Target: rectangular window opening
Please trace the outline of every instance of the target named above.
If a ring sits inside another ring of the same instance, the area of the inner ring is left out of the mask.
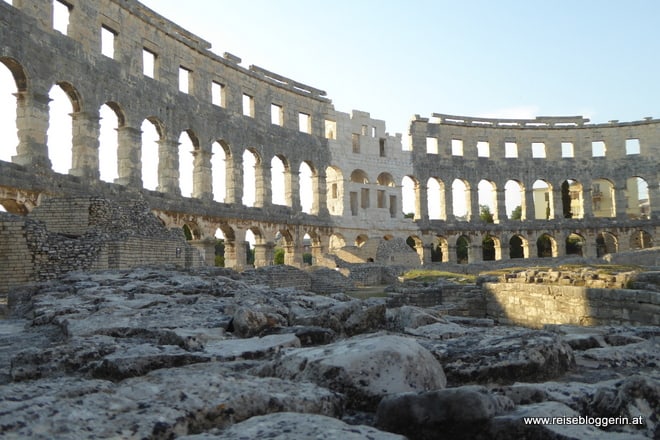
[[[605,157],[606,155],[606,146],[604,141],[593,141],[592,144],[592,157]]]
[[[360,153],[360,135],[356,133],[353,133],[352,136],[352,147],[353,153]]]
[[[451,142],[452,156],[463,156],[463,141],[459,139],[452,139]]]
[[[299,115],[299,131],[310,134],[311,132],[311,116],[308,114],[300,112]]]
[[[187,69],[180,65],[179,70],[179,90],[184,93],[189,93],[191,84],[190,78],[191,74],[191,71]]]
[[[486,158],[490,157],[490,151],[489,142],[483,141],[478,141],[477,144],[477,156]]]
[[[357,216],[358,212],[358,196],[357,192],[350,192],[349,199],[350,197],[350,203],[351,215],[353,216]]]
[[[361,133],[363,136],[367,136],[368,135],[368,131],[369,127],[366,125],[362,125],[361,128]]]
[[[338,197],[338,184],[336,183],[332,183],[331,188],[331,198],[333,199],[337,199]]]
[[[370,207],[369,200],[369,189],[367,188],[362,188],[361,191],[361,207],[362,209],[366,209]]]
[[[379,141],[379,157],[386,157],[386,139],[382,138]]]
[[[625,148],[626,146],[626,155],[639,155],[640,153],[640,144],[639,139],[626,139]]]
[[[428,137],[426,139],[426,150],[427,154],[433,154],[437,155],[439,153],[438,138]]]
[[[212,104],[221,107],[225,107],[225,88],[223,84],[213,81],[211,88]]]
[[[336,134],[337,128],[336,121],[329,120],[325,120],[325,137],[328,139],[336,139]]]
[[[531,146],[532,148],[532,157],[535,158],[546,158],[546,147],[544,143],[540,142],[532,142]]]
[[[68,35],[68,27],[70,19],[71,5],[65,3],[58,0],[53,1],[53,29],[60,32],[65,35]]]
[[[243,115],[250,117],[254,117],[254,99],[251,95],[243,94],[242,99],[242,107]]]
[[[143,74],[148,77],[152,78],[156,78],[156,53],[152,52],[145,48],[143,48]]]
[[[378,190],[377,195],[377,200],[378,208],[386,208],[386,194],[384,190]]]
[[[283,114],[284,114],[282,106],[275,104],[271,104],[271,123],[274,125],[283,126]]]
[[[115,59],[115,44],[117,33],[113,30],[105,26],[102,26],[101,31],[101,50],[102,54],[110,58]]]
[[[518,150],[517,143],[513,142],[505,142],[505,158],[518,158]]]
[[[397,202],[397,199],[395,195],[390,195],[389,198],[389,207],[391,219],[396,217]]]
[[[374,126],[372,126],[371,129],[371,137],[374,137],[374,139],[377,135],[377,128]]]
[[[562,142],[561,144],[562,154],[562,158],[574,158],[574,144],[571,142]]]

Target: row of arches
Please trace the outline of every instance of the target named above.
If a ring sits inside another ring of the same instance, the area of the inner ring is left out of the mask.
[[[424,217],[422,210],[426,208],[426,216],[432,220],[445,220],[452,219],[468,221],[476,219],[485,213],[493,217],[487,221],[497,223],[505,218],[516,220],[541,220],[562,218],[607,217],[625,216],[626,218],[641,219],[649,218],[651,211],[648,182],[640,176],[632,176],[626,179],[624,185],[617,188],[612,180],[601,178],[592,179],[588,185],[574,179],[566,179],[555,184],[547,180],[539,179],[527,185],[518,180],[510,179],[500,188],[491,180],[481,179],[476,186],[467,180],[456,178],[449,184],[436,177],[429,178],[424,185],[413,177],[408,176],[404,180],[403,186],[409,190],[403,194],[412,194],[417,200],[406,205],[418,219]],[[418,203],[423,197],[425,204]]]

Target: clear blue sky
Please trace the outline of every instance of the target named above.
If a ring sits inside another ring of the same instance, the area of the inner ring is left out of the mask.
[[[660,117],[660,2],[654,0],[504,1],[483,0],[465,1],[396,1],[336,0],[332,2],[292,0],[187,0],[143,0],[144,4],[210,42],[215,53],[230,52],[242,58],[244,66],[255,64],[312,86],[326,90],[337,110],[348,112],[355,109],[371,112],[372,117],[386,120],[389,133],[402,132],[406,137],[408,122],[413,114],[429,116],[434,112],[487,117],[532,117],[538,115],[583,115],[595,122],[639,120],[647,116]]]

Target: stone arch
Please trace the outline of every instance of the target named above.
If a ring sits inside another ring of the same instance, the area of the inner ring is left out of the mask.
[[[246,148],[243,153],[243,193],[242,204],[249,207],[260,206],[260,198],[263,194],[263,177],[261,172],[262,160],[260,155],[255,148]]]
[[[311,161],[302,161],[299,167],[299,195],[302,213],[303,212],[310,214],[315,214],[318,209],[318,198],[318,194],[315,190],[316,186],[315,183],[315,179],[319,177],[316,169]]]
[[[182,131],[179,137],[179,146],[178,150],[179,166],[179,180],[178,184],[182,196],[187,197],[194,197],[198,171],[196,166],[195,155],[200,151],[200,145],[198,137],[192,129],[187,129]]]
[[[419,180],[415,177],[411,175],[407,175],[402,178],[402,208],[404,215],[404,217],[417,219],[421,218],[421,206],[420,208],[421,186]]]
[[[575,255],[584,256],[584,252],[586,244],[586,241],[583,235],[573,232],[568,234],[565,241],[566,249],[566,255]]]
[[[11,161],[13,156],[17,153],[17,147],[19,143],[17,121],[18,103],[16,98],[20,99],[21,93],[26,91],[27,87],[27,79],[23,67],[14,58],[0,57],[0,115],[4,116],[0,121],[0,133],[3,133],[3,146],[0,150],[0,160]]]
[[[344,206],[343,202],[344,198],[344,186],[343,173],[339,167],[333,165],[326,168],[326,182],[329,196],[326,199],[327,206],[328,210],[331,215],[343,215],[344,211]]]
[[[630,248],[634,250],[637,249],[643,249],[653,247],[653,238],[651,234],[644,230],[637,230],[632,233],[630,237]]]
[[[648,184],[645,179],[638,176],[634,176],[626,179],[626,201],[627,203],[626,214],[628,218],[637,219],[649,219],[651,212],[650,198],[649,195]]]
[[[486,234],[482,240],[482,257],[483,261],[493,261],[501,259],[501,242],[499,238],[490,234]]]
[[[386,172],[381,172],[378,176],[376,181],[378,185],[391,187],[395,187],[396,185],[393,177],[390,173]]]
[[[538,238],[536,242],[537,246],[537,257],[541,258],[552,257],[557,257],[557,243],[554,237],[548,233],[542,233]]]
[[[233,179],[231,175],[232,166],[230,166],[232,161],[231,150],[228,143],[222,139],[218,139],[212,145],[212,152],[213,154],[211,159],[212,177],[212,184],[213,200],[220,202],[225,202],[227,199],[227,191],[229,187],[228,182],[229,180],[233,185]]]
[[[534,218],[539,220],[554,219],[554,209],[552,185],[547,180],[541,179],[537,179],[532,186],[534,206]]]
[[[340,233],[334,233],[330,236],[329,241],[329,252],[333,252],[346,246],[346,240],[344,236]]]
[[[75,146],[73,137],[74,133],[74,114],[80,113],[82,106],[82,100],[76,88],[69,82],[62,81],[54,84],[49,91],[49,120],[47,133],[48,145],[48,157],[51,162],[53,171],[63,174],[67,174],[73,169],[74,151]]]
[[[572,179],[566,179],[561,184],[562,218],[567,218],[580,219],[584,217],[583,196],[583,186],[579,181]]]
[[[479,215],[481,216],[482,211],[487,211],[490,215],[492,222],[498,223],[498,217],[497,187],[494,181],[485,179],[481,179],[478,184],[477,188],[478,198],[478,202],[480,210]]]
[[[164,124],[159,119],[154,116],[149,116],[142,121],[141,128],[141,177],[144,189],[157,190],[159,186],[159,170],[160,166],[159,151],[159,146],[164,136],[165,131]]]
[[[431,252],[431,262],[449,262],[449,245],[448,241],[444,236],[436,235],[433,240]]]
[[[351,173],[350,178],[351,183],[365,184],[369,184],[369,179],[367,173],[364,171],[360,169],[356,169]]]
[[[471,196],[470,185],[468,181],[460,178],[455,178],[452,183],[452,213],[455,218],[460,221],[468,221],[475,214],[471,212]]]
[[[515,234],[510,238],[509,243],[509,258],[513,259],[516,258],[529,258],[529,247],[528,240],[523,236],[519,234]]]
[[[427,201],[429,220],[439,219],[446,220],[445,186],[443,181],[436,177],[430,177],[427,182]]]
[[[119,129],[125,125],[125,120],[124,111],[118,103],[111,101],[107,101],[99,110],[100,121],[99,150],[99,175],[101,180],[108,182],[112,182],[119,177],[119,163],[118,159],[119,139],[118,135]]]
[[[505,202],[507,217],[512,220],[526,220],[525,188],[524,185],[518,180],[511,179],[506,182],[504,187],[505,195]]]
[[[597,257],[601,257],[605,255],[618,252],[618,238],[613,234],[607,231],[599,232],[596,238],[596,247]]]
[[[281,154],[275,154],[270,161],[271,171],[271,178],[272,198],[271,202],[275,205],[292,206],[291,187],[291,183],[290,178],[291,174],[290,165],[286,157]]]
[[[201,231],[199,227],[196,223],[192,222],[186,222],[182,227],[183,232],[187,240],[199,240],[201,237]]]
[[[460,235],[456,240],[456,261],[460,264],[467,264],[470,259],[470,249],[471,241],[467,235]]]
[[[616,211],[614,189],[614,183],[608,179],[599,178],[592,181],[592,208],[594,217],[609,217],[611,218],[616,216]]]
[[[420,262],[424,262],[424,245],[422,240],[419,236],[415,235],[411,235],[406,238],[406,243],[418,256]]]

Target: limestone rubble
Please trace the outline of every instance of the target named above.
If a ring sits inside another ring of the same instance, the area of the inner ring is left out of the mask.
[[[657,438],[660,434],[660,328],[605,326],[598,327],[548,326],[541,330],[499,325],[490,319],[447,316],[446,310],[411,306],[393,307],[385,298],[355,299],[341,293],[321,295],[293,288],[271,288],[258,271],[241,274],[225,269],[180,270],[169,267],[149,267],[120,271],[72,272],[56,280],[12,290],[10,297],[11,317],[0,322],[0,429],[3,438],[147,439],[312,438],[381,439],[398,438],[528,438],[551,439],[578,438]],[[524,417],[641,417],[643,424],[600,426],[590,425],[524,424]]]

